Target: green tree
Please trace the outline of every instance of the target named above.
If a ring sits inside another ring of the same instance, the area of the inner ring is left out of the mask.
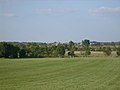
[[[73,41],[69,41],[69,47],[72,48],[73,48],[74,44],[74,42]]]
[[[27,56],[27,50],[23,49],[20,49],[19,52],[19,58],[26,58]]]
[[[18,56],[19,47],[13,45],[9,43],[3,42],[1,42],[0,45],[0,57],[9,58],[17,58]]]
[[[103,49],[103,53],[108,56],[110,56],[112,51],[110,47],[104,47]]]
[[[120,46],[118,47],[116,52],[117,56],[120,56]]]
[[[62,57],[64,57],[65,51],[65,50],[64,46],[59,44],[56,49],[56,52],[57,56]]]
[[[59,46],[54,45],[48,48],[52,49],[51,50],[51,56],[53,57],[57,57],[58,56],[57,51],[57,47]]]
[[[38,46],[32,46],[31,45],[30,50],[29,54],[30,52],[30,57],[35,58],[39,58],[44,56],[45,50],[43,46],[41,46],[41,47],[37,45]]]
[[[84,51],[85,51],[84,55],[86,56],[91,54],[90,49],[89,45],[90,47],[90,40],[84,39],[86,40],[82,40],[82,46]]]
[[[0,57],[4,57],[5,51],[4,43],[2,41],[0,44]]]
[[[45,55],[46,57],[50,57],[54,56],[53,53],[55,49],[56,51],[56,47],[54,50],[53,47],[54,46],[48,46],[50,47],[46,46],[45,49]]]

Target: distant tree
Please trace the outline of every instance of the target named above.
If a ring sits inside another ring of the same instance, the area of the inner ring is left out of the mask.
[[[25,50],[27,50],[27,56],[31,58],[35,58],[36,56],[35,51],[36,53],[35,46],[31,44],[29,45],[28,45],[25,47],[22,48]],[[24,50],[24,52],[25,52],[25,51]]]
[[[90,49],[89,45],[90,47],[90,40],[85,39],[85,40],[82,41],[82,46],[85,52],[84,55],[86,56],[91,54]]]
[[[23,49],[20,49],[19,52],[19,58],[26,58],[27,56],[27,50]]]
[[[45,55],[45,50],[44,46],[40,46],[36,45],[38,46],[32,46],[31,51],[30,49],[31,54],[30,57],[38,58],[46,56]]]
[[[56,56],[54,53],[56,49],[56,46],[48,46],[50,47],[46,46],[45,49],[45,56],[48,57]]]
[[[39,47],[41,46],[38,46],[38,50],[35,50],[38,52],[35,54],[38,54],[38,57],[47,57],[46,51],[47,53],[47,47],[43,46]]]
[[[50,46],[48,48],[49,51],[46,52],[49,53],[50,56],[53,57],[57,57],[58,56],[57,49],[58,46],[54,45]]]
[[[3,42],[1,42],[0,45],[0,57],[9,58],[17,58],[18,56],[19,47],[13,45],[9,43]]]
[[[17,46],[13,46],[15,45],[11,46],[14,48],[11,49],[12,55],[11,54],[12,58],[18,58],[19,47]]]
[[[56,52],[57,56],[62,57],[64,57],[65,51],[65,50],[64,46],[59,44],[56,49]]]
[[[90,40],[84,39],[86,40],[82,40],[82,45],[85,47],[89,47],[90,45]]]
[[[111,42],[111,46],[113,46],[112,50],[115,51],[116,51],[116,46],[114,42]]]
[[[74,45],[74,42],[73,41],[69,41],[69,46],[71,49]]]
[[[5,51],[4,43],[2,41],[0,44],[0,57],[4,57]]]
[[[120,56],[120,46],[118,47],[116,52],[117,56]]]
[[[104,47],[103,50],[104,54],[108,56],[110,56],[112,51],[110,47]]]

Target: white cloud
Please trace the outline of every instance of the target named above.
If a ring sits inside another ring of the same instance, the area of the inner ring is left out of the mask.
[[[60,9],[56,8],[58,9],[50,8],[47,8],[43,9],[36,9],[37,13],[49,15],[56,15],[65,14],[78,12],[80,10],[76,9],[64,8]]]
[[[120,13],[120,7],[113,7],[115,8],[107,7],[100,7],[98,8],[94,9],[96,10],[89,10],[93,13],[91,14],[111,14]]]
[[[13,13],[4,13],[4,16],[9,17],[14,17],[17,16]]]

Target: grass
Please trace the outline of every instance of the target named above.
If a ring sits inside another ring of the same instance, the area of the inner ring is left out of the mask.
[[[0,90],[120,90],[120,58],[114,58],[110,57],[106,58],[96,58],[90,57],[88,58],[53,58],[33,59],[0,59]]]

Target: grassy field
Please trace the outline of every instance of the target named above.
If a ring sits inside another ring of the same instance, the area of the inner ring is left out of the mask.
[[[33,59],[0,59],[0,90],[120,90],[120,58],[114,58],[110,57],[106,58],[96,58],[90,57],[92,58],[61,58],[63,59],[57,58],[53,58]]]

